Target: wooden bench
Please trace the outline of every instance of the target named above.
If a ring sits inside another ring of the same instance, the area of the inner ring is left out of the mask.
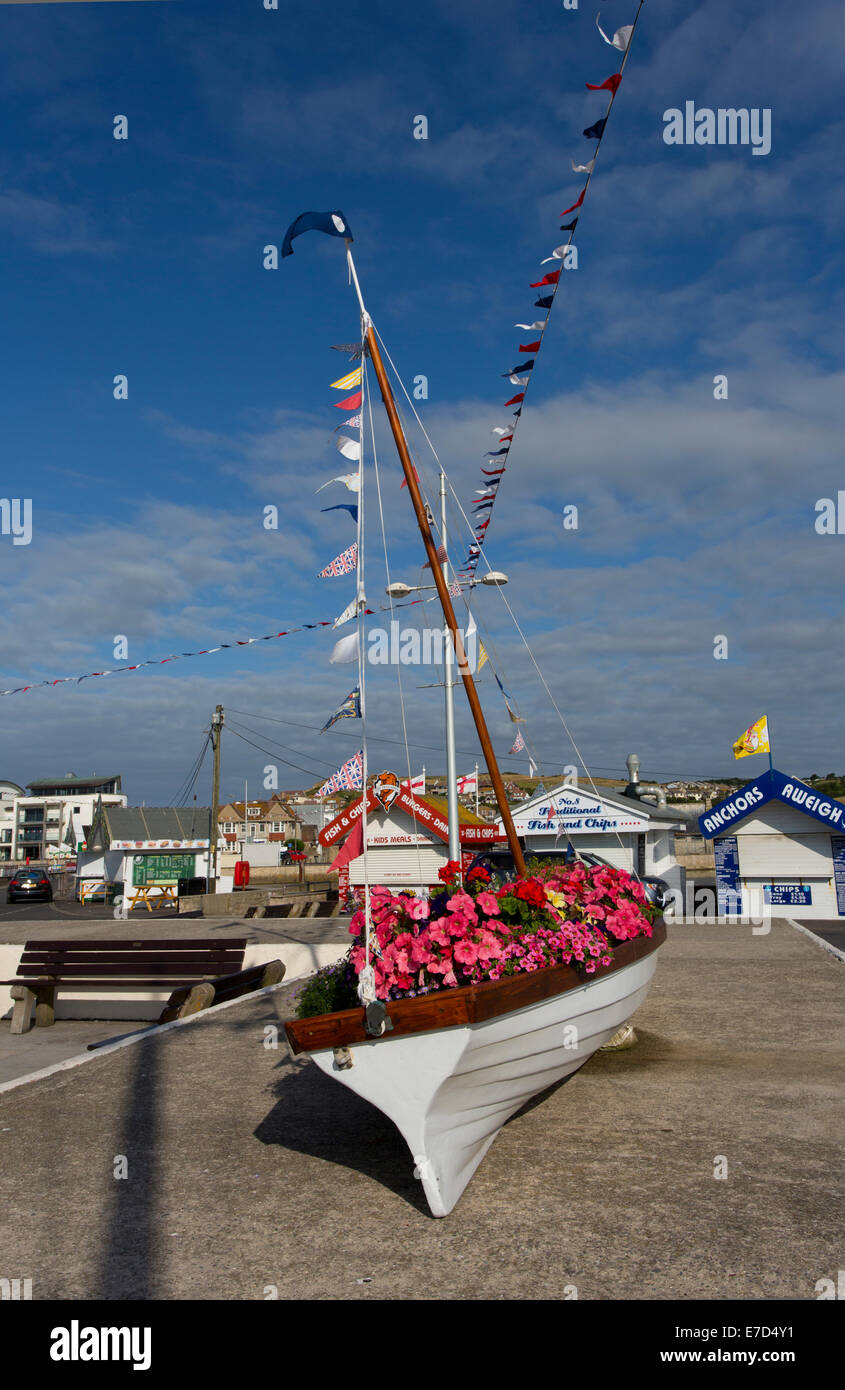
[[[26,942],[16,978],[0,982],[10,986],[14,1007],[10,1033],[21,1034],[28,1030],[34,1005],[36,1026],[49,1026],[54,1022],[57,987],[131,985],[143,990],[170,988],[171,994],[158,1020],[159,1024],[192,1014],[212,1005],[281,981],[286,967],[278,960],[243,970],[246,938],[170,940],[34,940]]]

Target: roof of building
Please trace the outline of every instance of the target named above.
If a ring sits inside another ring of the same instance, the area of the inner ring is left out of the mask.
[[[271,812],[280,812],[284,819],[295,821],[296,816],[290,807],[279,796],[275,795],[267,800],[251,800],[246,805],[251,809],[258,808],[260,816],[266,816]],[[230,801],[221,806],[218,814],[219,818],[223,817],[223,812],[231,808],[236,814],[236,818],[243,819],[244,815],[244,801]]]
[[[490,825],[490,821],[479,816],[458,802],[459,823],[470,825]],[[448,818],[448,799],[427,794],[423,796],[418,795],[417,799],[423,801],[434,808],[444,817]]]
[[[38,779],[27,784],[30,790],[46,787],[64,787],[69,790],[85,786],[96,786],[111,782],[120,781],[120,776],[116,774],[102,777],[95,775],[88,777],[78,777],[74,773],[60,777]]]
[[[194,806],[185,808],[126,807],[104,806],[103,813],[107,823],[110,838],[114,840],[158,840],[171,838],[186,839],[208,839],[211,808]]]

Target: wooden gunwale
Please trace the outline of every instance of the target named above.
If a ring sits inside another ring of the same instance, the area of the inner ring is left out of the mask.
[[[392,1038],[482,1022],[593,982],[646,957],[666,940],[666,923],[661,919],[654,923],[652,937],[638,937],[615,946],[611,964],[589,975],[568,965],[553,966],[533,972],[525,972],[503,979],[449,989],[414,998],[388,1002],[387,1009],[393,1028],[374,1040],[365,1030],[365,1013],[362,1007],[286,1022],[285,1031],[294,1054],[374,1041],[387,1042]]]

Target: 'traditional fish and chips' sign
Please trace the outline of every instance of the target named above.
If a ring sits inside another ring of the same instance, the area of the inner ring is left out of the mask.
[[[771,800],[778,800],[801,811],[833,829],[845,829],[845,804],[820,794],[809,785],[773,769],[748,783],[699,817],[699,826],[703,835],[708,838],[723,834],[734,823],[746,817]]]
[[[514,823],[518,835],[544,833],[564,834],[598,832],[642,832],[648,829],[648,819],[637,812],[624,810],[613,803],[579,790],[566,788],[539,803],[535,801],[523,811],[514,813]]]

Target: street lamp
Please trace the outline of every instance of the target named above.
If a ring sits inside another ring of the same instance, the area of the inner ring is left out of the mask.
[[[445,649],[445,671],[444,675],[445,695],[449,848],[449,858],[460,863],[460,840],[454,714],[454,681],[453,677],[454,655],[451,642],[447,642]],[[462,590],[466,588],[471,590],[480,584],[492,587],[501,587],[508,583],[508,576],[501,571],[492,571],[480,578],[473,577],[463,581],[457,581]],[[387,596],[396,599],[403,599],[412,593],[434,589],[435,585],[408,585],[401,581],[395,581],[386,588]],[[446,496],[445,475],[441,469],[440,478],[440,539],[445,555],[446,549]],[[445,582],[449,585],[449,564],[447,559],[441,562]]]

